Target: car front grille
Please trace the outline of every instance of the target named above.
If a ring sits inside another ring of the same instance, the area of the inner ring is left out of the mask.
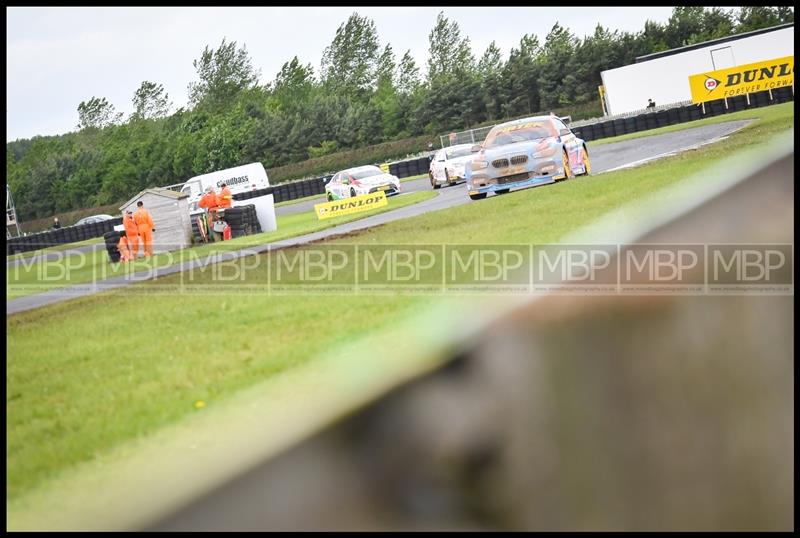
[[[369,193],[374,193],[379,191],[383,191],[387,193],[387,194],[396,192],[396,188],[392,185],[388,185],[390,186],[384,186],[374,187],[369,190]]]
[[[528,156],[526,155],[516,155],[511,158],[510,162],[514,165],[518,165],[526,163],[528,160]]]
[[[497,159],[493,161],[492,160],[492,165],[496,168],[503,168],[509,166],[509,162],[508,159],[502,158],[504,159]]]
[[[529,172],[515,174],[507,176],[499,177],[497,179],[498,184],[504,184],[511,183],[519,181],[526,180],[529,178]]]

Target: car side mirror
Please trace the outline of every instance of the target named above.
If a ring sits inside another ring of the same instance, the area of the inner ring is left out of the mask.
[[[481,145],[479,144],[477,144],[471,147],[471,152],[473,153],[477,152],[481,150]]]

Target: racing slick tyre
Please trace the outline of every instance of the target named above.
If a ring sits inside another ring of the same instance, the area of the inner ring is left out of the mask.
[[[480,193],[476,194],[469,194],[469,197],[473,200],[478,200],[486,198],[487,194],[488,193]]]
[[[356,197],[357,195],[354,189],[352,187],[350,190],[350,197]]]
[[[501,189],[503,190],[499,190],[495,191],[496,194],[501,195],[506,194],[510,192],[510,189]]]
[[[569,158],[567,152],[563,150],[562,155],[562,161],[564,168],[564,176],[563,180],[568,180],[575,177],[573,172],[569,163]]]
[[[437,190],[441,188],[441,185],[440,185],[434,181],[431,182],[433,190]]]
[[[328,202],[330,202],[334,201],[332,193],[328,192],[326,196]]]
[[[585,146],[582,149],[582,161],[585,167],[585,171],[579,175],[583,176],[587,176],[591,174],[591,165],[587,150]]]

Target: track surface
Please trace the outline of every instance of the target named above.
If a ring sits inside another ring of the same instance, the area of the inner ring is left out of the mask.
[[[611,170],[633,166],[640,163],[694,148],[700,145],[718,140],[747,125],[752,120],[744,120],[710,125],[669,133],[596,146],[588,145],[594,175]],[[247,248],[247,254],[278,248],[300,245],[394,221],[468,203],[481,203],[468,198],[464,184],[440,189],[436,198],[324,230],[289,239]],[[197,260],[191,264],[177,265],[152,271],[112,278],[95,283],[72,286],[7,301],[7,315],[13,314],[70,299],[116,288],[135,282],[175,273],[204,265],[205,261]],[[321,202],[320,197],[309,200],[276,208],[277,216],[313,211],[313,205]],[[431,189],[428,178],[401,183],[404,193]],[[65,252],[87,252],[93,248],[104,249],[103,243],[79,248]],[[63,252],[57,253],[47,253],[46,259],[54,260],[63,256]],[[222,256],[224,260],[232,259],[243,254],[232,252]],[[8,261],[8,269],[22,261]]]

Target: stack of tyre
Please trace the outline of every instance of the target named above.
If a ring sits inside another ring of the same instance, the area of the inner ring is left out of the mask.
[[[244,206],[245,210],[244,219],[248,234],[252,234],[261,233],[261,229],[259,221],[257,215],[256,210],[256,206],[251,204]]]
[[[103,235],[107,252],[110,260],[113,264],[119,262],[121,257],[117,247],[120,238],[126,232],[114,231],[110,231]]]
[[[224,219],[231,228],[231,239],[256,233],[260,233],[261,229],[256,214],[255,205],[251,205],[239,206],[225,209],[224,215]]]

